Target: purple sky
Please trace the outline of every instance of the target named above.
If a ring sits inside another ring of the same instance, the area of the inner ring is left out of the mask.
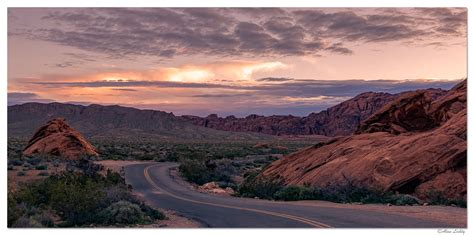
[[[171,111],[177,114],[210,114],[245,116],[252,113],[268,115],[275,114],[305,115],[331,106],[365,91],[397,92],[430,87],[449,88],[467,75],[466,35],[467,11],[463,8],[288,8],[284,9],[276,8],[189,8],[183,9],[159,8],[8,8],[8,75],[9,105],[27,102],[62,102],[112,104]]]

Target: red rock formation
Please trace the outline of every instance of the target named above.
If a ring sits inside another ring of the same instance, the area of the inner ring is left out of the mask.
[[[384,106],[376,113],[363,122],[356,132],[357,133],[367,133],[383,131],[398,134],[411,131],[423,131],[431,129],[437,125],[432,116],[428,114],[432,101],[432,95],[424,90],[408,92],[399,97],[394,101]]]
[[[212,114],[204,118],[186,115],[181,118],[193,124],[215,129],[229,131],[252,132],[257,132],[274,135],[324,135],[328,136],[349,135],[355,131],[361,122],[387,103],[399,96],[385,93],[366,92],[319,113],[312,113],[306,117],[298,117],[290,115],[278,115],[268,116],[250,115],[244,118],[237,118],[234,116],[229,116],[225,118],[219,118],[216,114]],[[443,92],[441,89],[436,91]]]
[[[466,196],[467,134],[466,80],[452,89],[448,93],[434,101],[430,96],[430,91],[421,91],[409,93],[388,104],[372,116],[359,128],[358,133],[352,136],[336,138],[325,144],[319,144],[287,156],[273,163],[262,173],[261,177],[280,180],[287,185],[300,185],[307,184],[323,187],[329,184],[344,184],[348,180],[357,185],[364,187],[381,189],[387,191],[397,191],[416,195],[423,199],[429,197],[431,192],[437,191],[447,198],[458,198]]]
[[[69,159],[74,159],[82,155],[91,155],[98,156],[98,154],[93,146],[77,131],[71,127],[61,118],[57,118],[50,121],[45,125],[39,128],[30,140],[26,148],[24,149],[23,154],[26,155],[43,154],[59,156]]]

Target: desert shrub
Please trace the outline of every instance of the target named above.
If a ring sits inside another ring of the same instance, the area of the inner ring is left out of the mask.
[[[33,165],[37,165],[38,164],[42,161],[42,157],[38,156],[34,156],[34,157],[27,158],[26,160],[29,164]]]
[[[8,162],[9,166],[10,164],[15,166],[19,166],[23,165],[23,161],[22,161],[19,159],[11,159],[13,160],[9,160]]]
[[[451,198],[451,199],[444,197],[442,193],[438,191],[429,191],[427,195],[429,199],[429,204],[436,205],[454,205],[460,207],[466,208],[467,206],[467,202],[465,199],[461,198]]]
[[[15,170],[14,165],[8,165],[7,170]]]
[[[24,176],[27,174],[23,171],[19,171],[18,173],[17,171],[17,176]]]
[[[9,223],[9,227],[26,228],[54,227],[54,215],[51,211],[47,210],[40,210],[34,209],[29,211],[29,212],[22,215],[17,219],[10,224]]]
[[[32,167],[32,165],[31,164],[26,162],[26,163],[23,164],[23,167],[28,168]]]
[[[23,215],[15,221],[12,225],[12,227],[21,228],[39,228],[43,227],[40,222],[39,222],[33,218],[25,215]]]
[[[299,186],[293,185],[287,186],[283,186],[276,181],[262,178],[262,176],[258,176],[258,172],[254,171],[247,174],[242,184],[238,188],[238,195],[246,197],[257,197],[262,198],[288,201],[303,200],[322,200],[343,203],[352,203],[356,202],[361,203],[390,203],[396,205],[411,205],[418,204],[419,200],[415,197],[409,195],[399,194],[395,194],[391,192],[385,192],[372,188],[361,187],[354,184],[349,181],[342,184],[331,184],[324,187],[312,187],[308,185]]]
[[[7,223],[8,227],[12,227],[15,222],[25,213],[26,209],[25,205],[23,204],[19,204],[12,195],[11,193],[8,194],[7,207],[8,222]]]
[[[321,200],[324,200],[336,202],[341,202],[348,203],[352,202],[373,203],[383,203],[383,193],[376,190],[371,190],[363,187],[359,187],[351,183],[346,183],[344,184],[332,184],[325,187],[315,188],[315,197]]]
[[[394,197],[393,200],[395,205],[415,205],[420,204],[420,202],[416,197],[408,195],[402,194],[397,194],[392,197]]]
[[[145,161],[150,160],[154,160],[155,156],[151,155],[140,155],[136,157],[135,158],[135,159]]]
[[[134,205],[138,205],[140,212],[147,218],[163,218],[162,214],[154,210],[143,205],[132,196],[129,186],[125,184],[125,180],[119,174],[109,171],[104,175],[94,172],[95,168],[89,164],[84,163],[76,163],[75,166],[84,171],[68,171],[53,175],[41,181],[22,186],[17,191],[9,193],[9,226],[36,226],[37,222],[43,226],[50,226],[48,218],[52,217],[47,214],[41,214],[41,210],[50,210],[55,212],[62,222],[59,226],[80,226],[94,223],[99,224],[105,221],[116,221],[105,217],[101,213],[115,203],[121,201],[128,201]],[[31,213],[31,208],[39,208],[40,212]]]
[[[41,171],[43,172],[39,172],[38,175],[41,176],[49,176],[49,173],[45,171]]]
[[[48,166],[47,168],[47,165],[39,165],[35,166],[35,169],[38,170],[47,170]]]
[[[255,197],[269,199],[274,199],[274,194],[282,188],[281,184],[275,181],[268,180],[257,177],[259,172],[252,172],[246,173],[244,180],[240,186],[239,184],[238,191],[238,195],[245,197]]]
[[[204,162],[198,160],[190,159],[186,159],[181,162],[181,163],[179,167],[179,170],[182,176],[187,180],[194,183],[201,185],[208,182],[212,181],[211,172],[209,172],[208,168]]]
[[[119,201],[109,205],[106,209],[99,213],[99,216],[102,220],[102,224],[130,224],[143,223],[146,221],[145,214],[138,205],[127,201]]]
[[[60,161],[56,159],[57,160],[53,160],[52,165],[55,167],[59,167],[60,165]]]
[[[274,199],[279,200],[289,201],[304,200],[309,200],[315,198],[314,191],[307,187],[301,186],[288,186],[277,191],[273,196]]]
[[[166,216],[160,211],[149,206],[144,203],[135,201],[135,203],[139,203],[141,210],[148,216],[153,220],[162,220],[166,219]]]
[[[235,168],[230,160],[226,159],[218,160],[211,160],[206,157],[199,156],[192,159],[181,159],[181,163],[179,167],[179,171],[184,178],[189,181],[201,185],[213,181],[219,182],[222,184],[231,184],[235,183],[231,180],[231,176],[235,173]]]

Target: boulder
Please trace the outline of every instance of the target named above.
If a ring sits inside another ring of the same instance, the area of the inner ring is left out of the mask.
[[[28,155],[41,154],[58,156],[67,159],[75,159],[81,156],[85,155],[98,156],[98,154],[93,146],[77,131],[68,125],[63,118],[55,118],[39,128],[30,140],[23,152],[24,155]]]

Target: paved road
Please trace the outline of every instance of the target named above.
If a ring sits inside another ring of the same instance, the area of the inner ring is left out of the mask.
[[[201,222],[204,226],[226,228],[286,228],[290,227],[311,228],[327,228],[334,227],[357,228],[434,228],[440,227],[446,228],[451,226],[434,221],[423,220],[405,216],[343,208],[333,208],[303,205],[296,205],[289,203],[246,198],[226,197],[197,192],[173,177],[169,173],[170,169],[176,167],[177,163],[148,163],[125,166],[125,176],[127,183],[131,184],[134,191],[143,195],[148,202],[158,207],[176,211],[184,216]]]

